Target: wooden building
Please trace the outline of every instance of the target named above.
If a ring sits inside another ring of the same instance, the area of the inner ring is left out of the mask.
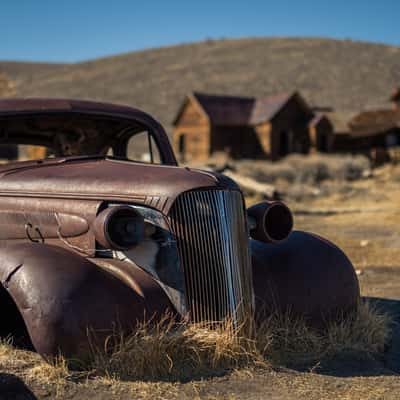
[[[331,124],[325,123],[323,128],[321,122],[319,127],[323,134],[330,138],[329,143],[330,144],[329,151],[356,154],[363,154],[369,157],[374,163],[379,164],[389,159],[389,150],[400,146],[400,109],[392,108],[377,108],[359,112],[334,112],[326,113],[325,117]]]
[[[400,87],[397,87],[392,93],[390,97],[390,100],[393,105],[393,109],[394,108],[400,109]]]
[[[334,127],[331,121],[326,114],[322,113],[316,113],[310,121],[308,125],[309,129],[310,145],[311,152],[315,152],[328,153],[333,151],[335,143]]]
[[[181,161],[205,160],[214,153],[225,152],[233,158],[265,158],[276,160],[292,152],[307,153],[310,147],[309,124],[314,115],[311,109],[298,92],[261,98],[222,96],[194,92],[186,96],[173,122],[173,143],[175,151]]]

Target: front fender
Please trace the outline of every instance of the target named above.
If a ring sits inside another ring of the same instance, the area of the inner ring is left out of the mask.
[[[163,314],[171,305],[166,295],[150,276],[133,265],[123,280],[117,273],[111,273],[85,258],[61,247],[43,244],[30,244],[16,244],[0,250],[0,276],[1,282],[14,301],[24,321],[33,345],[37,352],[46,358],[52,358],[61,352],[66,358],[81,357],[87,352],[89,347],[87,330],[89,328],[108,335],[117,325],[122,329],[132,328],[136,322],[152,317],[156,313]]]
[[[356,307],[360,296],[358,280],[354,269],[351,263],[344,253],[339,248],[328,241],[311,233],[299,231],[293,231],[285,242],[277,244],[266,244],[255,240],[251,241],[253,275],[253,280],[256,299],[256,312],[261,312],[265,307],[269,310],[277,309],[284,312],[289,310],[293,313],[307,317],[319,325],[322,320],[347,311]]]

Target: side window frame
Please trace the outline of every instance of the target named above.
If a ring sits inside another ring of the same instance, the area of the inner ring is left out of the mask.
[[[124,158],[129,160],[128,153],[128,143],[134,136],[146,133],[148,137],[148,148],[150,152],[150,140],[153,151],[152,152],[154,158],[154,153],[158,153],[160,161],[158,162],[149,162],[149,164],[165,164],[165,157],[163,153],[162,148],[157,140],[157,136],[153,134],[151,130],[146,129],[138,131],[132,131],[124,133],[116,143],[112,147],[113,152],[114,156]],[[130,161],[140,162],[140,160],[132,160]]]

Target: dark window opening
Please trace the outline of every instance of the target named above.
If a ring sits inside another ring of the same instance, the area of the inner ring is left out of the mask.
[[[329,151],[328,140],[328,135],[326,134],[320,134],[318,137],[317,147],[319,152],[327,152]]]
[[[282,157],[286,156],[289,152],[290,148],[290,139],[289,141],[290,132],[286,131],[281,131],[279,135],[279,156]]]
[[[183,134],[179,136],[178,150],[180,159],[182,161],[184,161],[185,157],[186,147],[186,136],[187,135]]]

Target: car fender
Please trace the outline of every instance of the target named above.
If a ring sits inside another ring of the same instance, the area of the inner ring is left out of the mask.
[[[300,231],[293,231],[285,241],[277,244],[268,244],[255,240],[251,241],[253,279],[256,301],[256,312],[260,313],[264,308],[270,311],[277,309],[284,312],[289,311],[306,317],[319,325],[323,320],[353,309],[357,306],[360,295],[359,283],[353,266],[342,250],[327,240],[311,233]]]
[[[120,274],[118,264],[111,269],[115,272],[110,272],[110,268],[103,268],[83,256],[58,246],[35,243],[14,244],[0,250],[0,279],[3,287],[11,297],[21,315],[35,350],[48,360],[61,352],[66,358],[83,357],[89,349],[88,328],[104,336],[110,334],[116,327],[124,330],[132,328],[137,322],[152,318],[156,314],[160,315],[167,311],[171,305],[166,295],[156,282],[146,273],[133,265]]]

